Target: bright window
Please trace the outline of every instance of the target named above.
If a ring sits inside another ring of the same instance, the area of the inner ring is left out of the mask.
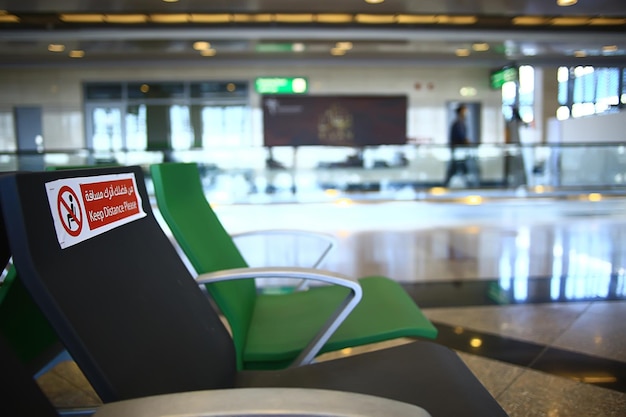
[[[512,107],[518,106],[521,118],[524,122],[529,123],[534,120],[534,91],[535,87],[534,72],[534,67],[525,65],[519,67],[519,77],[518,81],[509,81],[502,85],[502,110],[504,118],[508,120],[512,117]]]
[[[191,148],[227,145],[239,146],[251,144],[251,123],[247,81],[230,81],[178,82],[149,82],[87,83],[83,85],[86,113],[90,119],[86,125],[89,146],[94,149],[115,151],[124,149],[138,151],[150,149],[149,136],[153,139],[152,145],[160,148],[164,146],[173,150],[187,150]]]

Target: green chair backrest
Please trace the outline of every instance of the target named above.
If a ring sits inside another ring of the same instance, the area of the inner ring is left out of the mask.
[[[243,268],[248,266],[241,253],[209,204],[204,193],[197,164],[193,163],[164,163],[151,165],[150,169],[158,208],[176,240],[198,274],[233,268]],[[243,368],[243,352],[256,298],[256,287],[253,278],[207,285],[207,289],[230,324],[237,357],[238,370]]]
[[[0,288],[0,331],[14,350],[24,365],[30,368],[33,373],[40,369],[59,352],[61,348],[55,332],[43,314],[28,293],[17,274],[15,268],[11,265]]]

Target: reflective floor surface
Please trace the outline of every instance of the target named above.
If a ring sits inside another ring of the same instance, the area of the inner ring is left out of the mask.
[[[511,417],[547,416],[552,417],[626,416],[626,211],[626,199],[616,197],[601,199],[500,199],[487,202],[421,201],[367,202],[356,203],[348,200],[315,204],[264,204],[218,205],[214,207],[227,230],[232,233],[275,228],[319,231],[334,236],[338,242],[319,267],[351,276],[384,275],[400,281],[438,328],[440,334],[437,341],[455,349]],[[315,243],[257,237],[240,244],[251,264],[311,266],[319,252]],[[72,362],[65,362],[41,377],[40,382],[60,407],[99,402]],[[401,341],[325,354],[320,361],[406,341]]]
[[[452,201],[419,201],[355,203],[344,199],[331,204],[220,206],[214,207],[229,232],[277,228],[311,229],[336,236],[339,242],[320,267],[353,277],[384,275],[400,281],[439,329],[439,342],[456,350],[511,416],[626,416],[626,300],[626,198],[592,199],[575,197],[567,199],[496,199],[483,203],[470,200]],[[305,265],[306,244],[289,259],[277,258],[275,242],[270,251],[246,250],[256,263],[299,262]]]

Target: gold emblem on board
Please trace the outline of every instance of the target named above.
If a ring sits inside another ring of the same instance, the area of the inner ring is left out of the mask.
[[[320,117],[318,123],[318,138],[323,144],[336,145],[351,145],[354,139],[353,126],[353,116],[344,108],[337,104],[332,104]]]

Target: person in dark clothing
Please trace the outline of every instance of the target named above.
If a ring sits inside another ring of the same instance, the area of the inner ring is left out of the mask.
[[[468,172],[465,159],[456,159],[455,151],[458,146],[467,146],[470,142],[467,136],[467,128],[465,120],[467,109],[466,105],[460,104],[456,109],[456,118],[451,126],[450,130],[448,143],[450,148],[450,159],[448,163],[444,184],[447,188],[452,177],[458,173],[467,174]]]

